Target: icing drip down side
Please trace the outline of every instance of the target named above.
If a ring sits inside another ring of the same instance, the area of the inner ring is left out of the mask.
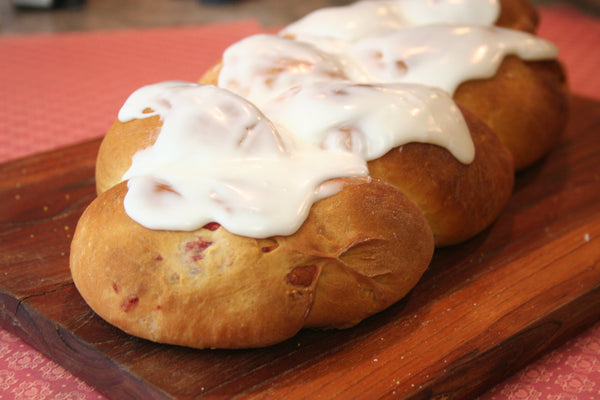
[[[154,145],[137,153],[133,158],[131,167],[123,177],[129,188],[125,201],[126,212],[135,220],[150,229],[193,230],[215,221],[233,233],[257,238],[294,233],[302,224],[314,202],[339,190],[330,180],[341,177],[368,176],[367,161],[378,158],[392,149],[411,142],[429,143],[445,148],[460,162],[468,165],[474,158],[474,146],[462,114],[451,97],[456,88],[465,81],[493,76],[503,59],[510,54],[526,60],[554,59],[558,51],[553,44],[527,33],[492,26],[499,14],[498,0],[390,0],[386,1],[362,1],[346,6],[318,10],[284,29],[277,35],[262,34],[249,37],[229,47],[224,53],[217,87],[184,82],[165,82],[141,88],[130,96],[119,113],[121,122],[158,115],[162,121],[162,129]]]
[[[395,84],[355,84],[343,82],[318,82],[294,87],[264,105],[262,109],[280,129],[291,132],[303,141],[326,150],[349,151],[368,161],[379,158],[392,149],[411,142],[435,144],[447,149],[461,162],[467,164],[473,161],[475,151],[469,131],[461,112],[451,98],[441,90],[421,85]]]
[[[461,83],[471,80],[489,78],[494,76],[504,58],[509,55],[516,55],[526,61],[550,59],[557,57],[557,48],[549,42],[524,32],[497,27],[474,25],[452,25],[444,24],[412,27],[400,30],[382,37],[371,37],[358,41],[347,49],[347,56],[354,66],[354,80],[368,82],[401,82],[425,84],[441,88],[452,95]]]
[[[527,61],[554,59],[558,52],[554,44],[527,33],[493,26],[439,24],[404,28],[381,35],[367,36],[352,43],[343,43],[328,50],[330,43],[326,40],[315,39],[312,44],[274,35],[262,35],[252,36],[229,47],[224,54],[218,85],[240,94],[256,104],[261,105],[293,86],[316,81],[349,81],[359,83],[415,83],[438,87],[452,94],[461,83],[471,80],[492,77],[505,57],[509,55],[516,55]]]
[[[364,37],[380,35],[408,27],[441,23],[491,25],[498,19],[500,12],[500,6],[498,0],[437,0],[433,1],[421,0],[370,0],[360,1],[344,6],[322,8],[311,13],[284,28],[280,33],[285,36],[292,36],[299,40],[308,42],[326,39],[333,43],[338,42],[352,43]]]
[[[128,98],[119,113],[120,122],[160,115],[162,127],[155,144],[135,154],[130,168],[122,178],[128,181],[128,192],[125,199],[125,210],[131,218],[150,229],[193,230],[215,221],[233,233],[257,238],[292,234],[301,226],[314,202],[339,190],[338,185],[328,181],[338,177],[368,176],[367,161],[403,144],[415,141],[436,144],[447,148],[463,162],[470,162],[474,156],[474,150],[465,121],[451,98],[441,90],[419,85],[360,85],[343,82],[306,85],[292,89],[263,107],[270,118],[252,104],[235,94],[217,87],[184,82],[164,82],[139,89]]]
[[[142,118],[158,114],[164,123],[154,145],[135,154],[132,160],[132,165],[122,178],[128,181],[128,192],[125,199],[125,210],[132,219],[151,229],[180,230],[195,230],[211,222],[218,222],[232,233],[259,238],[277,235],[288,235],[296,231],[305,219],[313,202],[336,192],[339,188],[326,182],[332,178],[352,176],[366,176],[368,172],[364,160],[348,152],[329,152],[313,147],[294,148],[289,146],[272,125],[257,108],[238,96],[216,87],[180,82],[166,82],[140,88],[129,97],[118,115],[122,123],[132,118]],[[143,112],[152,108],[152,114]]]

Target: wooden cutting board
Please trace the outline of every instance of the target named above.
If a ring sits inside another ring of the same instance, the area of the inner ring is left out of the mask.
[[[517,176],[515,191],[510,203],[493,227],[465,244],[436,251],[432,265],[416,288],[402,302],[350,329],[342,331],[303,331],[288,341],[268,348],[236,351],[201,351],[152,343],[128,336],[104,322],[89,309],[75,290],[68,271],[69,244],[79,216],[94,196],[94,163],[99,139],[0,165],[0,313],[2,325],[114,399],[288,399],[329,398],[375,399],[379,398],[444,399],[472,398],[600,319],[600,102],[578,97],[573,99],[572,117],[565,138],[545,160]]]

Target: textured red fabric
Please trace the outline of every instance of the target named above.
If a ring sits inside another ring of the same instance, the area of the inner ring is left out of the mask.
[[[592,328],[567,343],[557,350],[553,351],[536,362],[528,366],[501,384],[496,386],[477,400],[600,400],[600,322]]]
[[[103,135],[116,117],[118,110],[128,95],[140,86],[166,80],[197,81],[204,71],[219,60],[222,52],[228,45],[244,37],[262,31],[255,21],[240,22],[193,27],[103,32],[69,33],[46,35],[0,36],[0,162],[41,151],[60,147],[85,139]]]
[[[572,90],[576,94],[591,98],[600,99],[600,19],[586,15],[574,8],[566,6],[556,6],[541,9],[541,19],[538,34],[556,44],[560,50],[559,59],[565,64]]]

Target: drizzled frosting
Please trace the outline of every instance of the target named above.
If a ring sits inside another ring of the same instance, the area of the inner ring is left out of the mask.
[[[229,89],[260,105],[293,86],[316,81],[349,81],[363,83],[416,83],[439,87],[452,94],[459,85],[465,81],[493,76],[504,58],[509,55],[516,55],[525,60],[551,59],[557,57],[557,47],[551,43],[528,33],[493,26],[440,24],[409,27],[381,35],[365,37],[352,43],[337,46],[335,52],[328,53],[325,47],[318,47],[319,42],[306,43],[272,35],[256,35],[229,47],[226,51],[219,79],[219,86]]]
[[[438,89],[421,85],[391,84],[364,85],[338,82],[319,82],[295,87],[263,106],[263,111],[270,116],[277,127],[287,131],[293,132],[295,136],[312,145],[332,151],[349,151],[369,161],[381,157],[391,149],[412,142],[417,142],[434,144],[447,148],[460,162],[469,163],[474,159],[474,147],[467,127],[461,112],[448,94]]]
[[[324,39],[346,42],[353,42],[364,37],[379,35],[412,26],[445,23],[492,25],[498,18],[500,11],[498,0],[392,0],[382,1],[361,1],[345,6],[322,8],[311,13],[284,28],[281,32],[284,35],[293,36],[300,40],[310,42],[315,40],[320,42]]]
[[[557,56],[557,48],[549,42],[527,33],[498,27],[490,27],[478,25],[445,25],[413,26],[384,36],[364,38],[348,48],[347,55],[355,67],[353,79],[357,81],[374,82],[401,82],[425,84],[441,88],[452,94],[460,84],[468,80],[488,78],[494,75],[503,59],[509,55],[516,55],[525,60],[551,59]]]
[[[223,55],[223,66],[218,79],[218,86],[231,90],[255,103],[260,104],[272,97],[274,93],[308,82],[328,80],[347,80],[341,60],[320,50],[309,44],[274,35],[258,34],[247,38],[238,42],[226,50]]]
[[[128,183],[128,192],[125,198],[125,210],[131,218],[151,229],[182,230],[194,230],[216,220],[232,233],[254,237],[291,234],[302,224],[313,202],[336,192],[337,185],[322,185],[329,179],[348,176],[366,176],[368,172],[364,160],[348,152],[328,152],[312,146],[293,146],[293,140],[286,140],[255,106],[236,95],[216,87],[180,82],[166,82],[141,88],[130,96],[119,113],[120,121],[159,115],[164,124],[154,145],[135,154],[130,168],[123,177]],[[150,107],[154,112],[144,113]]]
[[[403,144],[415,141],[443,146],[464,164],[474,159],[474,147],[463,116],[450,97],[459,84],[467,80],[492,76],[505,55],[515,54],[528,61],[556,57],[556,48],[548,42],[529,34],[491,26],[500,13],[497,0],[392,0],[358,2],[353,5],[320,10],[287,27],[278,35],[255,35],[234,44],[225,51],[217,87],[181,82],[166,82],[142,88],[132,94],[118,114],[121,121],[159,115],[163,123],[156,144],[134,155],[132,166],[122,178],[129,181],[125,205],[126,211],[134,220],[152,229],[194,230],[210,222],[218,222],[231,232],[256,238],[293,234],[303,222],[313,202],[336,192],[340,187],[327,181],[335,177],[368,176],[366,163]]]
[[[292,234],[301,225],[314,201],[335,193],[339,187],[326,181],[338,177],[367,176],[366,161],[381,156],[392,148],[414,141],[426,142],[447,147],[461,161],[469,163],[475,154],[463,116],[449,96],[441,90],[420,85],[361,85],[339,82],[297,86],[264,106],[263,110],[278,118],[271,121],[252,104],[229,91],[215,87],[183,82],[164,82],[139,88],[126,101],[119,113],[120,122],[160,115],[162,126],[155,144],[134,154],[130,168],[122,178],[128,181],[128,192],[125,198],[125,210],[134,220],[151,229],[194,230],[216,220],[232,233],[254,237]],[[304,114],[296,112],[299,107],[305,110]]]

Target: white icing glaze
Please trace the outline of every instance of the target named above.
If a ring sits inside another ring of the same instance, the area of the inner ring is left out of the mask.
[[[128,192],[125,199],[125,210],[131,218],[150,229],[193,230],[215,221],[233,233],[254,237],[292,234],[301,225],[314,201],[336,193],[337,186],[325,182],[337,177],[368,175],[366,161],[381,156],[391,149],[412,141],[431,143],[447,147],[461,162],[469,163],[474,156],[474,149],[463,117],[449,95],[441,90],[420,85],[363,85],[338,82],[325,82],[296,86],[264,106],[264,111],[272,116],[273,123],[251,103],[224,89],[185,82],[165,82],[137,89],[126,101],[119,113],[122,122],[159,115],[162,120],[162,128],[154,145],[135,154],[130,168],[122,178],[128,181]]]
[[[259,105],[283,90],[293,86],[308,82],[324,80],[339,80],[346,79],[343,65],[339,59],[321,51],[311,45],[274,35],[260,34],[244,39],[232,45],[224,52],[221,70],[219,74],[218,86],[232,91]]]
[[[262,110],[278,127],[292,132],[301,139],[310,144],[324,149],[338,151],[350,151],[367,160],[373,160],[383,155],[393,148],[412,142],[436,144],[448,149],[460,162],[469,163],[473,160],[475,151],[466,123],[461,112],[448,94],[439,89],[420,85],[393,84],[365,85],[336,82],[321,82],[294,87],[263,106]]]
[[[135,154],[132,165],[122,179],[128,180],[128,192],[125,198],[125,210],[131,218],[150,229],[193,230],[212,222],[218,222],[232,233],[259,238],[275,235],[287,235],[296,231],[303,222],[314,201],[334,193],[339,185],[326,183],[329,179],[348,176],[366,176],[368,172],[364,160],[348,152],[326,152],[315,147],[289,147],[294,141],[284,139],[258,109],[237,95],[215,87],[179,82],[167,82],[140,88],[130,96],[119,113],[121,121],[159,115],[164,123],[154,145]],[[151,107],[154,113],[143,113]]]
[[[527,33],[503,28],[475,25],[443,25],[413,26],[382,36],[365,38],[352,45],[347,51],[348,57],[358,67],[351,73],[353,80],[367,82],[401,82],[425,84],[439,87],[452,94],[459,85],[465,81],[492,77],[505,57],[509,55],[516,55],[525,61],[556,58],[557,48],[551,43]]]
[[[499,16],[500,8],[497,0],[398,0],[372,1],[360,1],[345,6],[322,8],[311,13],[284,28],[280,34],[293,36],[299,40],[315,43],[321,46],[335,42],[336,46],[327,46],[330,50],[340,46],[340,42],[352,43],[365,37],[379,35],[412,26],[441,23],[451,23],[492,25]]]
[[[435,144],[448,149],[460,162],[469,163],[474,159],[474,147],[463,116],[449,95],[464,81],[492,76],[505,55],[514,54],[528,61],[556,57],[556,48],[548,42],[528,34],[489,26],[498,18],[498,0],[390,0],[358,2],[350,6],[320,10],[289,26],[278,35],[255,35],[232,45],[224,54],[218,83],[221,88],[181,82],[167,82],[142,88],[132,94],[118,114],[121,121],[159,115],[164,122],[156,144],[135,154],[130,170],[122,177],[129,180],[125,205],[127,213],[135,220],[152,229],[194,230],[210,222],[218,222],[231,232],[256,238],[292,234],[303,222],[314,201],[335,193],[340,187],[327,181],[336,177],[367,176],[366,161],[377,158],[394,148],[413,141]]]
[[[443,23],[494,25],[500,14],[500,5],[498,0],[393,0],[389,2],[394,12],[402,18],[405,26],[412,26]]]
[[[391,6],[393,2],[389,1],[360,1],[346,6],[330,7],[319,9],[307,15],[301,19],[285,27],[280,33],[281,35],[292,36],[298,40],[310,42],[319,38],[325,38],[337,40],[344,42],[352,42],[363,37],[369,36],[399,29],[405,25],[399,16]],[[416,0],[422,2],[424,0]]]
[[[260,35],[248,38],[228,48],[225,54],[218,84],[239,94],[260,105],[293,86],[311,82],[332,81],[349,81],[363,83],[416,83],[439,87],[453,94],[456,88],[465,81],[493,76],[501,62],[508,55],[516,55],[527,61],[556,58],[558,52],[556,46],[549,42],[528,33],[493,26],[442,24],[410,27],[375,36],[368,36],[353,43],[337,46],[335,50],[329,53],[325,50],[326,46],[317,47],[311,44],[271,35]]]

